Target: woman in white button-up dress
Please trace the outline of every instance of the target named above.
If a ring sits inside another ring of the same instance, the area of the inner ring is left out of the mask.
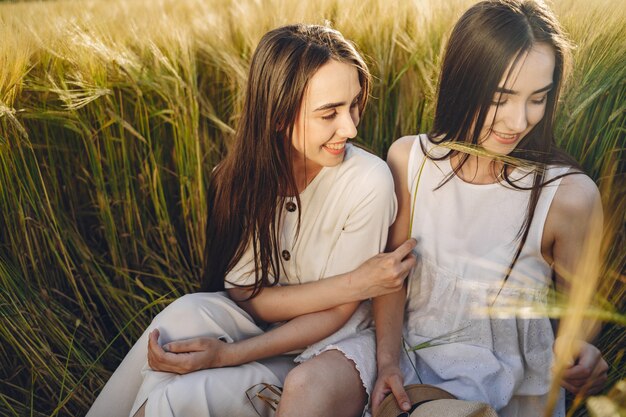
[[[393,253],[377,255],[385,249],[387,230],[395,218],[396,203],[390,171],[382,160],[346,142],[357,134],[356,127],[369,95],[369,73],[359,53],[338,32],[323,26],[294,25],[276,29],[264,35],[252,59],[244,107],[231,151],[215,170],[211,184],[203,292],[184,296],[161,312],[117,369],[87,416],[246,416],[267,415],[273,412],[260,398],[274,395],[268,384],[284,387],[277,415],[285,416],[357,416],[362,414],[375,379],[374,352],[361,350],[350,338],[370,326],[369,298],[398,290],[415,259],[409,253],[416,242],[408,241]]]

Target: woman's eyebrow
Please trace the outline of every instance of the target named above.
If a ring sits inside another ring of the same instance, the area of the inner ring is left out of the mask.
[[[519,92],[512,90],[500,87],[496,88],[496,93],[506,94],[513,95],[517,95],[520,93]],[[543,92],[551,90],[553,86],[553,83],[548,84],[548,85],[537,90],[532,92],[531,95],[537,94]]]
[[[333,103],[328,103],[321,106],[315,109],[314,112],[331,109],[337,107],[342,106],[346,104],[345,102],[337,102]]]
[[[346,105],[346,104],[345,100],[341,102],[327,103],[313,110],[313,112],[321,111],[330,109]],[[353,103],[357,101],[361,94],[360,90],[355,97],[352,102]]]

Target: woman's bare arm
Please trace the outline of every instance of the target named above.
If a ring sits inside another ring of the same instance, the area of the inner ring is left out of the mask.
[[[242,288],[228,289],[229,296],[242,308],[258,320],[266,322],[276,322],[288,320],[301,315],[330,309],[343,304],[359,301],[398,291],[402,286],[405,277],[415,260],[409,255],[415,244],[415,240],[407,240],[393,252],[377,255],[369,259],[353,271],[324,279],[304,284],[264,288],[256,297],[249,299],[250,291]]]
[[[186,340],[171,342],[162,347],[158,344],[158,330],[153,331],[150,335],[148,351],[148,363],[153,370],[183,374],[202,369],[239,365],[253,361],[278,355],[302,348],[321,340],[337,331],[349,318],[360,303],[349,303],[327,310],[303,315],[263,334],[233,343],[226,343],[218,339],[207,337],[199,337]]]
[[[597,289],[600,265],[600,251],[603,228],[602,206],[598,189],[590,178],[581,174],[575,174],[563,178],[552,203],[546,222],[542,244],[542,251],[547,260],[552,262],[556,275],[557,290],[568,296],[570,305],[579,306],[588,305]],[[574,355],[572,365],[563,372],[562,386],[574,393],[584,391],[588,393],[597,393],[602,389],[607,379],[608,365],[597,348],[587,341],[593,339],[599,328],[598,324],[586,320],[580,334],[573,335],[582,328],[577,321],[572,323],[573,329],[568,323],[578,312],[566,316],[560,324],[561,328],[555,344],[555,355],[565,355],[567,350],[574,344],[572,339],[577,339],[578,347],[577,351],[570,352]]]
[[[372,394],[372,408],[374,415],[385,396],[392,393],[402,409],[406,410],[410,409],[410,402],[403,386],[404,377],[399,366],[399,357],[400,353],[406,293],[405,286],[401,290],[373,299],[373,305],[374,317],[376,325],[377,357],[378,378]],[[390,167],[394,178],[395,190],[398,201],[398,213],[395,221],[390,230],[387,249],[392,250],[402,245],[403,241],[408,237],[411,212],[411,203],[407,176],[408,162],[411,147],[415,139],[411,137],[404,137],[395,142],[389,150],[387,163]]]

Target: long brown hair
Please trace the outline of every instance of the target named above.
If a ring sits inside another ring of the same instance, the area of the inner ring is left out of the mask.
[[[299,207],[300,203],[292,163],[292,135],[295,121],[309,81],[318,69],[330,60],[347,63],[357,68],[361,89],[358,106],[361,114],[365,106],[370,88],[370,76],[366,65],[354,46],[337,31],[325,26],[297,24],[274,29],[263,36],[252,57],[242,114],[234,138],[234,143],[226,157],[214,171],[209,190],[209,214],[206,232],[205,260],[202,291],[218,291],[224,289],[224,277],[239,261],[250,244],[253,250],[256,274],[252,297],[264,287],[275,285],[280,277],[279,243],[281,212],[276,209],[283,206],[288,196],[295,196]]]
[[[555,112],[569,56],[569,45],[553,12],[542,3],[534,0],[487,0],[476,4],[465,12],[454,27],[446,49],[439,81],[439,89],[433,128],[428,136],[430,141],[436,144],[449,141],[464,141],[478,146],[481,132],[480,126],[484,126],[488,112],[501,80],[510,75],[507,71],[511,63],[517,63],[536,43],[543,43],[551,46],[555,55],[555,65],[552,88],[548,93],[544,117],[520,142],[510,156],[532,163],[536,168],[533,173],[533,186],[523,187],[511,179],[505,162],[502,175],[508,185],[520,189],[531,190],[527,214],[518,233],[519,244],[505,277],[505,281],[509,277],[527,239],[537,203],[543,186],[563,176],[559,176],[546,181],[544,177],[545,167],[549,165],[573,166],[580,170],[578,164],[568,155],[556,147],[553,133]],[[457,174],[470,155],[463,154],[452,175]],[[441,157],[432,159],[445,159],[455,155],[454,150]]]

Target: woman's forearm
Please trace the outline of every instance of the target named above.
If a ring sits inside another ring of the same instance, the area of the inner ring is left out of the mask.
[[[237,342],[230,345],[223,366],[233,366],[282,354],[308,346],[323,339],[332,334],[343,326],[357,308],[359,303],[351,303],[323,311],[302,315],[293,319],[286,323],[261,335]]]
[[[149,334],[148,353],[148,361],[150,368],[157,371],[184,374],[202,369],[236,366],[300,349],[326,338],[344,325],[354,312],[359,303],[349,303],[335,308],[298,317],[272,330],[250,338],[231,343],[212,337],[200,337],[170,342],[161,347],[158,342],[159,334],[158,328],[154,330]]]
[[[249,299],[251,291],[241,288],[228,289],[229,296],[242,308],[257,320],[271,323],[289,320],[302,315],[330,309],[348,303],[352,303],[398,291],[402,286],[409,269],[415,264],[415,258],[410,254],[416,243],[412,238],[400,244],[394,252],[379,254],[367,260],[353,271],[308,283],[296,285],[267,287],[262,289],[254,298]]]
[[[331,309],[340,305],[361,300],[359,290],[353,283],[348,274],[342,274],[326,279],[297,285],[277,286],[264,288],[253,299],[248,299],[251,291],[243,289],[228,289],[229,296],[242,308],[257,320],[269,323],[279,322],[289,320],[302,315]]]
[[[373,301],[373,312],[376,325],[377,353],[377,361],[378,369],[380,370],[387,366],[398,366],[401,347],[404,309],[406,294],[406,286],[398,292],[375,298]]]

